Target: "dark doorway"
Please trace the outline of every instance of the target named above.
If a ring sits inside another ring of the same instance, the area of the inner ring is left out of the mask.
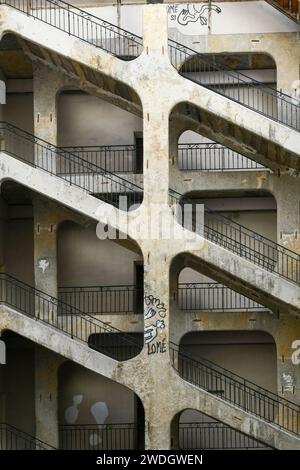
[[[142,314],[143,312],[144,298],[144,267],[142,262],[135,262],[135,275],[136,297],[136,313],[138,314]]]
[[[135,167],[135,172],[139,174],[142,174],[143,172],[143,138],[142,133],[138,132],[140,133],[135,133],[136,156]]]

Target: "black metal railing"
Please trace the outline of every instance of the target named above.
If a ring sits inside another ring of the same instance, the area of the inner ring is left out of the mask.
[[[268,86],[240,72],[231,69],[217,63],[214,58],[211,60],[205,56],[179,43],[169,39],[169,52],[171,62],[181,75],[190,80],[212,90],[261,114],[267,117],[290,127],[298,131],[300,130],[300,103],[298,99],[290,96]]]
[[[181,44],[169,39],[169,48],[171,64],[185,77],[258,112],[272,119],[298,130],[300,129],[300,107],[297,99],[276,90],[240,72],[227,68],[207,59],[201,54]],[[0,0],[0,3],[9,6],[97,47],[101,48],[114,55],[128,60],[136,57],[142,52],[142,38],[80,9],[60,0],[16,0]]]
[[[105,146],[83,146],[65,147],[62,149],[76,155],[88,162],[114,173],[136,173],[138,174],[143,172],[143,147],[134,145],[109,145]]]
[[[61,425],[59,428],[59,448],[62,450],[133,450],[137,449],[137,427],[135,423],[122,423],[120,424],[107,424],[97,425],[93,424],[89,425]]]
[[[179,423],[179,444],[181,449],[190,450],[246,450],[271,449],[269,447],[251,437],[236,430],[220,422],[195,422],[191,423]]]
[[[203,171],[210,171],[259,170],[266,169],[264,166],[228,148],[214,142],[212,143],[187,143],[178,145],[178,169],[186,171],[196,170]],[[134,173],[139,174],[143,172],[143,147],[134,145],[112,145],[108,146],[83,146],[63,147],[62,149],[75,155],[92,164],[114,173]]]
[[[102,49],[116,56],[125,60],[129,60],[139,56],[143,48],[143,43],[142,38],[111,23],[76,7],[70,4],[60,0],[1,0],[0,4],[4,4],[16,9],[27,15],[32,17],[56,28],[70,35],[80,39],[92,45]]]
[[[11,425],[4,423],[0,423],[0,450],[55,450],[55,448],[36,438],[27,433],[22,431]]]
[[[0,132],[1,150],[30,165],[37,167],[70,183],[80,188],[102,200],[119,208],[120,197],[125,195],[128,208],[132,204],[140,204],[142,200],[143,194],[142,188],[130,182],[123,178],[86,161],[78,156],[64,150],[26,132],[13,125],[6,122],[0,122]]]
[[[190,171],[194,170],[205,171],[214,171],[255,170],[265,170],[266,168],[260,164],[228,148],[216,143],[186,143],[178,145],[178,166],[180,170]]]
[[[268,310],[266,307],[241,294],[221,284],[215,283],[179,283],[177,293],[176,300],[178,305],[181,310],[190,311],[190,310],[205,311],[245,311]]]
[[[78,287],[61,287],[58,291],[58,297],[60,301],[69,305],[73,306],[81,311],[92,315],[107,314],[142,314],[143,298],[143,291],[138,289],[133,285],[116,286],[100,286]]]
[[[170,357],[173,366],[184,380],[203,389],[227,402],[231,403],[247,412],[288,431],[294,434],[300,435],[300,407],[297,405],[261,387],[246,379],[241,377],[206,359],[193,356],[187,352],[184,346],[179,346],[171,342],[170,345]]]
[[[178,212],[180,208],[182,213],[189,208],[190,218],[188,226],[189,229],[198,233],[212,242],[219,245],[243,258],[248,260],[268,271],[272,272],[297,284],[300,284],[300,255],[238,223],[204,206],[204,212],[195,210],[198,201],[187,198],[173,190],[170,190],[170,201],[174,208],[174,212]]]
[[[143,342],[124,332],[81,311],[47,294],[28,285],[5,273],[0,273],[0,303],[7,305],[28,316],[44,323],[62,332],[70,337],[85,343],[90,347],[108,356],[118,360],[126,360],[137,355],[142,349]]]

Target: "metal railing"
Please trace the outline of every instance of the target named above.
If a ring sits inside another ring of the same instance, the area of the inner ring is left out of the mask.
[[[85,146],[63,147],[63,149],[76,155],[88,162],[107,170],[116,173],[135,173],[139,174],[143,172],[142,160],[143,150],[143,146],[129,145],[110,145],[108,146]]]
[[[290,96],[268,86],[246,75],[245,74],[216,63],[214,57],[211,61],[206,56],[183,45],[175,41],[169,39],[169,52],[171,63],[179,72],[184,77],[255,111],[273,120],[288,126],[298,131],[300,130],[300,103],[298,99]]]
[[[36,438],[25,432],[20,430],[13,426],[5,423],[0,423],[0,450],[55,450],[55,448]]]
[[[215,283],[179,283],[176,299],[178,305],[181,310],[190,311],[190,310],[207,311],[245,311],[268,310],[266,307],[241,294],[221,284]]]
[[[251,437],[236,430],[220,422],[195,422],[191,423],[179,423],[179,443],[181,449],[192,450],[230,450],[237,449],[241,450],[260,449],[271,449],[269,447]]]
[[[143,47],[143,43],[142,38],[111,23],[61,0],[0,0],[0,4],[7,5],[20,11],[25,14],[54,27],[70,35],[80,39],[92,45],[102,49],[120,58],[127,60],[133,59],[141,54]]]
[[[130,335],[77,309],[47,294],[28,285],[5,273],[0,273],[0,302],[13,308],[29,317],[40,321],[62,332],[72,338],[85,343],[93,349],[117,360],[126,360],[135,356],[142,350],[143,343]]]
[[[102,200],[119,208],[120,196],[126,196],[128,205],[141,203],[143,195],[143,189],[123,178],[86,161],[78,156],[66,151],[47,142],[13,125],[6,122],[0,122],[0,132],[1,150],[30,165],[39,168],[68,182],[80,188]]]
[[[143,291],[136,289],[136,287],[132,285],[123,286],[100,286],[78,287],[61,287],[58,291],[58,297],[60,301],[69,305],[73,306],[81,311],[92,315],[105,314],[143,314]]]
[[[186,171],[197,170],[204,171],[265,170],[269,170],[260,164],[228,148],[216,143],[187,143],[178,145],[178,169]],[[62,149],[78,156],[88,162],[111,172],[118,173],[134,173],[139,174],[143,172],[143,147],[134,145],[112,145],[110,146],[83,146],[63,147]]]
[[[243,258],[248,260],[268,271],[272,272],[297,284],[300,284],[300,255],[238,223],[204,206],[204,221],[199,220],[196,213],[192,213],[190,229],[198,233],[212,242],[219,245]],[[171,205],[174,205],[174,212],[181,207],[196,207],[197,201],[188,198],[180,194],[173,190],[169,190]]]
[[[174,67],[185,77],[231,99],[272,119],[295,129],[300,130],[300,107],[297,99],[276,90],[240,72],[235,71],[215,63],[197,52],[181,44],[169,39],[170,60]],[[5,4],[71,35],[121,58],[128,59],[137,57],[142,52],[142,38],[80,9],[60,0],[0,0],[0,4]]]
[[[294,434],[300,435],[300,407],[297,405],[247,380],[204,358],[194,357],[189,353],[184,350],[184,346],[180,348],[175,344],[170,341],[170,356],[172,365],[182,378],[188,382],[244,410],[245,411]]]
[[[178,166],[180,170],[190,171],[194,170],[205,171],[223,171],[246,170],[268,170],[262,165],[228,148],[216,143],[187,143],[178,145]]]
[[[59,426],[59,448],[62,450],[133,450],[137,449],[137,427],[135,423],[122,423],[120,424],[107,424],[97,425],[93,424],[89,425],[63,425]]]

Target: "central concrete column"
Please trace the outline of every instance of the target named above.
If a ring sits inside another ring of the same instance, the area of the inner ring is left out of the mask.
[[[65,84],[66,80],[64,76],[49,68],[44,65],[37,62],[33,62],[33,79],[34,101],[34,135],[53,145],[57,145],[57,95],[60,88]],[[47,149],[37,143],[35,150],[35,163],[49,172],[56,173],[56,154],[50,147]]]
[[[57,299],[57,213],[58,209],[49,201],[36,197],[33,202],[34,208],[34,263],[35,287],[40,290]]]
[[[168,103],[163,94],[160,84],[160,78],[169,62],[168,55],[168,35],[166,6],[158,5],[148,5],[144,9],[144,34],[143,38],[144,46],[144,50],[146,55],[145,62],[156,63],[156,69],[152,69],[153,75],[145,73],[145,82],[144,93],[142,97],[143,109],[143,128],[144,150],[144,199],[145,203],[168,204],[169,200],[168,194],[169,182],[169,112]]]
[[[35,402],[36,424],[36,438],[58,449],[59,443],[58,414],[58,369],[64,360],[65,359],[46,349],[40,347],[36,347],[35,354]]]

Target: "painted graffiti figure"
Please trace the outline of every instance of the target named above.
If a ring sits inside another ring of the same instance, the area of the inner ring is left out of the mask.
[[[145,327],[145,332],[144,330],[145,338],[145,343],[150,343],[157,337],[159,330],[161,330],[165,328],[165,325],[163,320],[157,320],[156,323]]]
[[[178,23],[184,26],[188,24],[188,23],[200,21],[201,25],[207,25],[208,21],[206,16],[203,14],[211,8],[211,11],[215,11],[217,13],[221,13],[221,8],[216,5],[211,5],[211,7],[208,5],[203,5],[201,6],[192,4],[188,4],[187,9],[183,9],[179,14],[177,19]]]

